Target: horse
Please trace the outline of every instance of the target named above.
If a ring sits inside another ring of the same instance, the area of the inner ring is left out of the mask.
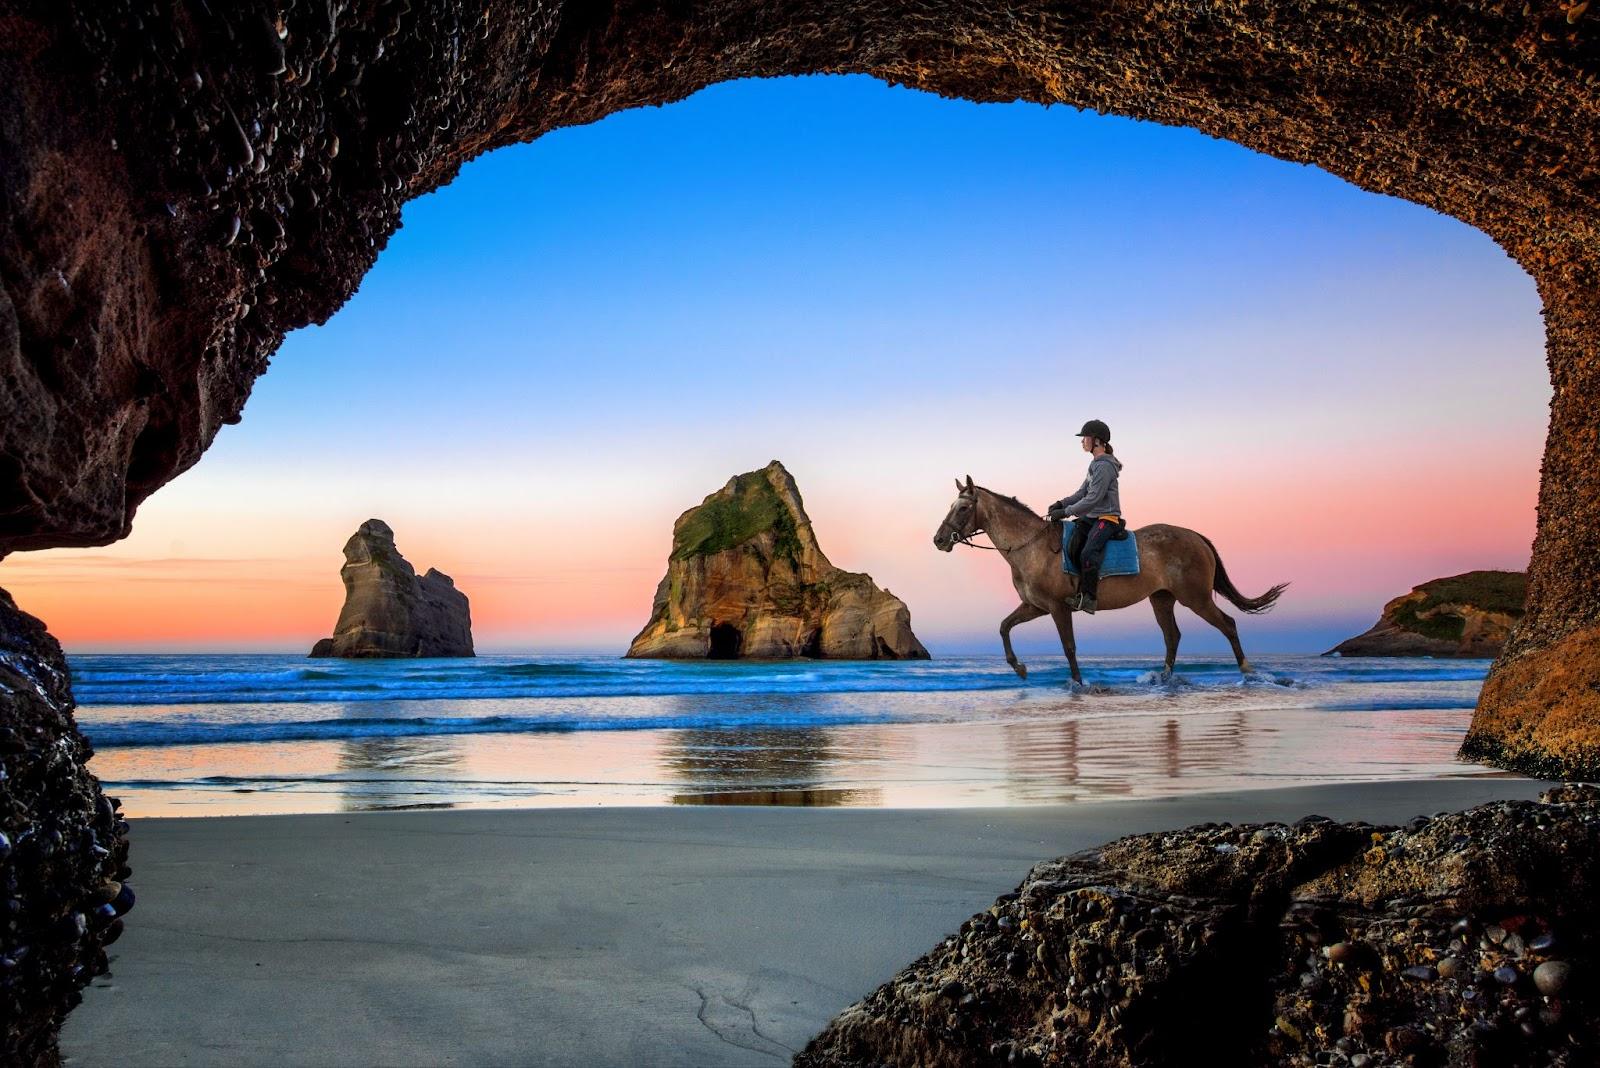
[[[1077,595],[1078,577],[1064,572],[1058,556],[1066,545],[1056,546],[1051,523],[1018,500],[974,485],[969,474],[964,484],[957,478],[958,496],[932,539],[939,551],[950,552],[957,543],[973,546],[972,537],[985,532],[1010,567],[1021,604],[999,624],[1007,663],[1025,680],[1028,671],[1014,653],[1010,638],[1012,627],[1048,614],[1055,622],[1074,682],[1082,682],[1076,655],[1070,599]],[[1166,524],[1153,524],[1136,529],[1141,567],[1137,575],[1103,577],[1098,588],[1099,609],[1115,610],[1149,599],[1165,641],[1165,677],[1173,673],[1180,636],[1174,605],[1181,604],[1227,636],[1243,676],[1253,671],[1240,643],[1237,625],[1214,601],[1217,593],[1249,615],[1269,611],[1289,584],[1277,584],[1259,597],[1246,598],[1232,583],[1212,542],[1194,530]]]

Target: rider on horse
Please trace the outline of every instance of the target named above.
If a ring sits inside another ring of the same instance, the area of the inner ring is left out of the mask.
[[[1053,521],[1078,516],[1066,551],[1080,569],[1079,594],[1072,607],[1090,614],[1095,613],[1099,572],[1108,541],[1125,536],[1126,524],[1120,513],[1118,478],[1122,465],[1112,454],[1109,426],[1100,420],[1089,420],[1080,431],[1082,449],[1092,455],[1087,476],[1079,490],[1051,506],[1047,514]]]

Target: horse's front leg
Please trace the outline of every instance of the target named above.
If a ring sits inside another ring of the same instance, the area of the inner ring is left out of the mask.
[[[1069,664],[1072,679],[1076,683],[1083,683],[1077,659],[1071,612],[1065,605],[1059,603],[1049,611],[1056,624],[1064,652]]]
[[[1027,675],[1026,666],[1018,661],[1014,653],[1010,638],[1010,632],[1014,626],[1040,617],[1047,612],[1025,602],[1004,619],[1000,626],[1000,634],[1004,649],[1006,661],[1021,678],[1026,679]]]

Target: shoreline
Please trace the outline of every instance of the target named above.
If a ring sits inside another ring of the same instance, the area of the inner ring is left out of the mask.
[[[1087,664],[1102,680],[1086,690],[1041,682],[1023,686],[993,657],[933,667],[902,664],[773,670],[749,664],[642,679],[613,665],[506,663],[455,674],[409,665],[372,674],[362,661],[343,676],[308,679],[273,658],[188,663],[192,671],[102,671],[97,684],[180,702],[83,706],[78,723],[97,750],[93,770],[131,817],[362,811],[454,806],[481,808],[770,803],[919,808],[1068,804],[1235,790],[1493,773],[1457,761],[1481,682],[1482,668],[1418,663],[1343,665],[1289,658],[1244,681],[1230,664],[1202,663],[1169,681],[1152,681],[1140,663]],[[203,702],[206,686],[261,700]],[[441,686],[454,697],[412,692]]]
[[[1019,882],[1033,864],[1130,834],[1210,822],[1289,822],[1307,814],[1389,823],[1502,798],[1534,798],[1546,783],[1507,775],[1219,792],[1139,801],[957,809],[719,807],[403,811],[132,820],[133,879],[140,901],[113,953],[112,974],[95,981],[61,1033],[63,1053],[77,1065],[782,1064],[833,1017]]]
[[[873,792],[871,786],[797,786],[762,789],[716,790],[649,796],[577,795],[554,802],[519,797],[497,802],[479,800],[419,803],[320,811],[247,811],[167,810],[158,815],[126,815],[135,824],[173,821],[222,820],[391,815],[418,813],[494,813],[710,809],[831,809],[866,812],[921,814],[948,812],[979,813],[1044,810],[1147,803],[1182,804],[1191,799],[1300,791],[1353,789],[1429,783],[1480,782],[1501,780],[1553,782],[1570,780],[1542,779],[1490,765],[1461,761],[1459,774],[1427,774],[1365,779],[1296,780],[1286,784],[1260,780],[1237,781],[1225,789],[1197,789],[1145,794],[1088,794],[1067,802],[1027,801],[1010,804],[978,803],[968,805],[864,802],[852,798]],[[115,781],[104,782],[107,795],[123,800],[138,789]],[[584,782],[547,782],[540,786],[593,786]],[[641,783],[633,785],[655,788],[660,784]]]

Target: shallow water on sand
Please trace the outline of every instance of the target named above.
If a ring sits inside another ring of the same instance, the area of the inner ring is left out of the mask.
[[[687,803],[900,806],[963,806],[1059,803],[1330,782],[1495,774],[1454,760],[1489,662],[1301,657],[1262,657],[1256,675],[1242,680],[1230,659],[1182,660],[1174,678],[1163,680],[1148,657],[1086,660],[1084,687],[1071,685],[1063,658],[1032,657],[1029,679],[1020,681],[998,657],[949,657],[927,662],[780,662],[672,663],[587,657],[481,657],[473,660],[311,661],[292,655],[133,656],[72,656],[80,724],[97,749],[92,768],[132,815],[207,815],[395,808]]]

